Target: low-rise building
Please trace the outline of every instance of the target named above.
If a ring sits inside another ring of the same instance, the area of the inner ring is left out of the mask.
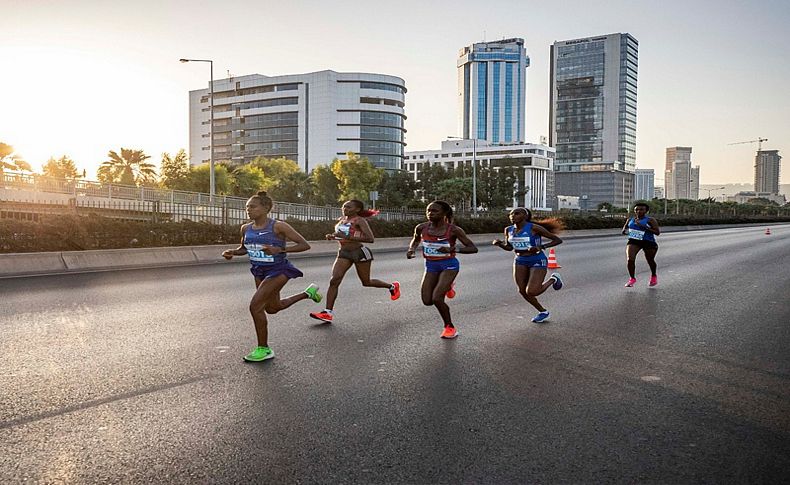
[[[544,144],[530,144],[492,145],[483,140],[448,140],[442,142],[441,149],[409,152],[405,152],[403,168],[413,175],[415,180],[418,180],[420,170],[426,164],[439,164],[447,169],[454,169],[464,165],[471,168],[473,159],[477,160],[477,167],[490,167],[496,169],[503,167],[515,167],[518,178],[518,186],[514,188],[513,207],[521,206],[539,210],[550,210],[554,193],[554,149]]]

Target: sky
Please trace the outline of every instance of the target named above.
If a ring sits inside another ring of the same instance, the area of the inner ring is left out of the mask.
[[[549,46],[556,41],[620,32],[630,32],[639,42],[637,168],[656,168],[656,179],[662,180],[666,146],[693,146],[693,162],[701,167],[702,184],[752,182],[756,144],[727,145],[734,142],[768,138],[762,149],[778,149],[785,159],[780,182],[790,184],[790,86],[790,2],[786,0],[744,1],[721,0],[537,1],[342,1],[298,0],[84,1],[0,0],[3,22],[0,39],[0,141],[10,144],[37,169],[51,156],[69,155],[91,180],[109,150],[125,148],[143,149],[158,167],[162,153],[188,149],[188,91],[208,87],[208,63],[178,63],[179,58],[213,59],[215,79],[256,73],[273,76],[331,69],[342,72],[371,72],[398,76],[406,80],[407,150],[438,149],[442,139],[457,134],[457,92],[456,59],[459,48],[483,40],[522,37],[532,62],[527,71],[526,140],[536,142],[548,133]]]

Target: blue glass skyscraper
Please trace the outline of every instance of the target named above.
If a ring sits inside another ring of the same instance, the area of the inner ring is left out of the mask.
[[[526,69],[529,65],[529,58],[524,47],[524,40],[520,38],[512,38],[499,41],[477,43],[460,50],[457,62],[459,95],[459,131],[462,138],[484,140],[492,144],[525,143],[525,105]]]

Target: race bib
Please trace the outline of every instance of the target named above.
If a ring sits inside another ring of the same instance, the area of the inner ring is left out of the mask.
[[[511,237],[508,241],[516,251],[525,251],[531,249],[532,247],[529,237]]]
[[[449,253],[443,253],[438,250],[443,247],[449,249],[450,245],[449,241],[445,242],[427,242],[423,241],[422,245],[423,251],[424,256],[435,258],[449,258],[453,256]]]
[[[254,250],[248,251],[249,258],[251,262],[266,263],[274,263],[274,256],[268,254],[261,250]]]
[[[643,240],[645,235],[645,231],[634,229],[629,228],[628,236],[630,238],[628,239]]]

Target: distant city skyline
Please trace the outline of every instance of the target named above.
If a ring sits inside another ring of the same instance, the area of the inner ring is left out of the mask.
[[[352,1],[339,6],[298,0],[288,3],[237,1],[200,6],[183,0],[162,3],[145,0],[132,4],[85,1],[48,2],[35,0],[4,5],[4,28],[0,33],[0,55],[4,61],[4,75],[0,81],[0,141],[13,145],[37,169],[51,156],[69,155],[92,178],[109,151],[122,147],[143,149],[157,166],[162,153],[189,147],[189,91],[208,87],[208,65],[177,63],[183,57],[214,60],[215,79],[254,73],[275,76],[331,69],[340,72],[373,72],[402,77],[406,83],[406,151],[433,149],[448,136],[457,134],[457,71],[454,61],[460,47],[486,40],[522,37],[530,61],[526,109],[526,141],[535,143],[548,134],[549,48],[553,41],[627,31],[639,40],[639,103],[636,166],[663,172],[666,146],[693,146],[703,184],[751,182],[757,145],[727,145],[764,137],[763,150],[790,151],[790,93],[784,81],[790,77],[790,32],[785,28],[790,18],[790,3],[770,0],[755,6],[748,3],[704,1],[629,2],[616,0],[603,6],[575,0],[549,6],[529,2],[497,1],[484,5],[469,1],[428,4],[405,0],[385,13],[364,2]],[[790,183],[789,170],[783,170],[780,183]]]

